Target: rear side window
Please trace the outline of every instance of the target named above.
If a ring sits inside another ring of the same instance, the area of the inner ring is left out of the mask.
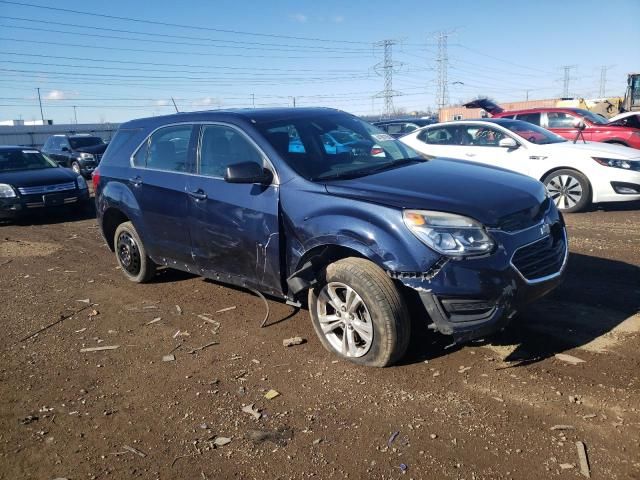
[[[166,171],[184,172],[188,171],[189,147],[193,130],[193,125],[179,125],[162,128],[153,133],[149,139],[140,147],[133,157],[133,162],[134,166]]]
[[[114,136],[110,142],[104,154],[102,162],[109,161],[111,157],[117,155],[123,148],[126,145],[132,140],[135,135],[140,132],[140,129],[119,129]]]
[[[389,124],[386,129],[386,131],[390,134],[401,134],[402,132],[402,124]]]
[[[435,128],[424,130],[419,134],[417,138],[422,141],[428,144],[446,145],[450,145],[454,143],[452,143],[453,135],[450,127],[443,127],[439,128]]]
[[[540,126],[541,122],[540,124],[541,114],[539,113],[529,113],[525,114],[519,114],[517,115],[517,119],[523,121],[534,124],[535,125]]]

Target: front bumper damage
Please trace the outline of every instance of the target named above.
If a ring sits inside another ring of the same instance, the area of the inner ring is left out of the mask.
[[[561,220],[550,226],[549,231],[538,226],[517,234],[502,234],[505,238],[497,238],[499,247],[493,254],[482,258],[458,260],[442,258],[427,271],[419,273],[386,272],[393,278],[401,282],[418,301],[412,302],[423,309],[424,314],[430,321],[429,328],[453,337],[455,343],[462,343],[487,337],[504,328],[515,314],[527,304],[547,294],[562,282],[568,258],[568,247],[565,227]],[[494,237],[500,237],[500,233],[493,232]]]

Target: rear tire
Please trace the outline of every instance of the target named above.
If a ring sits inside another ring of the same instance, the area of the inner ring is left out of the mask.
[[[140,283],[145,283],[151,280],[155,275],[157,266],[146,253],[146,250],[135,228],[131,222],[127,221],[119,225],[116,229],[114,236],[115,255],[118,263],[127,279],[133,282]]]
[[[573,213],[586,210],[591,203],[591,187],[589,181],[583,174],[578,171],[570,169],[560,169],[549,174],[542,180],[549,194],[559,210],[565,213]]]
[[[357,364],[376,367],[385,367],[397,362],[406,352],[410,337],[410,321],[406,304],[398,288],[383,270],[368,260],[353,257],[340,260],[327,266],[313,289],[310,289],[308,297],[309,310],[315,331],[324,347],[343,358]]]

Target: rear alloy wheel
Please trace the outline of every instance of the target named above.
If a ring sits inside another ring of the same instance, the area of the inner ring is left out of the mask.
[[[126,277],[130,280],[137,283],[144,283],[149,281],[156,273],[156,264],[149,258],[137,232],[131,222],[124,222],[118,226],[114,235],[114,242],[116,258],[118,263]]]
[[[81,173],[81,169],[80,165],[77,161],[73,161],[71,165],[71,169],[78,175],[82,174]]]
[[[551,198],[559,210],[566,213],[572,213],[585,210],[591,202],[591,190],[590,185],[586,177],[581,173],[577,171],[568,169],[563,169],[553,172],[543,179],[543,181]]]
[[[314,288],[309,291],[309,309],[316,334],[325,348],[354,363],[370,366],[383,367],[393,364],[403,356],[408,346],[410,333],[410,321],[405,303],[398,288],[385,272],[375,264],[367,260],[358,258],[347,258],[328,265]]]

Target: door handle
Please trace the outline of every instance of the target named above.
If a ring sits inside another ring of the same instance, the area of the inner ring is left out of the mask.
[[[190,196],[198,201],[202,201],[207,199],[208,197],[206,193],[201,189],[199,189],[195,191],[189,191],[187,192],[189,196]]]
[[[130,178],[129,181],[134,187],[140,187],[142,184],[142,180],[140,176],[135,176],[137,177]]]

